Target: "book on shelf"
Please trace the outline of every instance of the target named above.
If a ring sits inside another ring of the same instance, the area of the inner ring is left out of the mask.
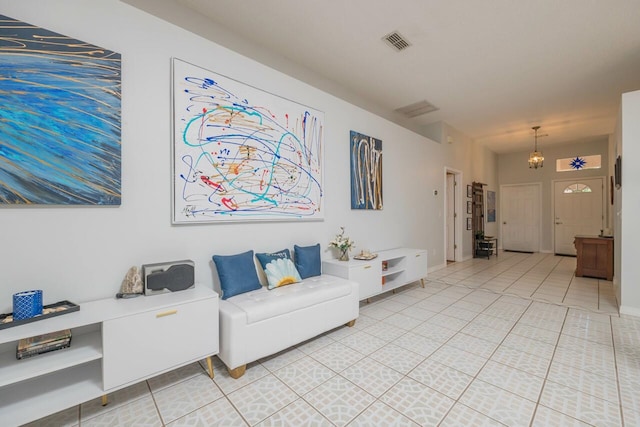
[[[56,350],[69,347],[71,340],[71,333],[70,329],[63,330],[26,338],[19,340],[16,351],[16,355],[17,359],[21,359]]]

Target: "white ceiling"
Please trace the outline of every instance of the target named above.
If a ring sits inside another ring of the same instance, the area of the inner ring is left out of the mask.
[[[531,150],[533,143],[532,125],[541,125],[539,147],[597,137],[614,132],[621,93],[640,89],[640,0],[406,0],[383,1],[361,0],[175,0],[224,28],[234,37],[308,70],[307,77],[295,76],[313,84],[319,77],[332,83],[332,93],[419,131],[429,124],[444,121],[471,138],[500,153]],[[440,110],[412,119],[404,119],[392,110],[426,99]],[[381,40],[392,31],[399,31],[413,46],[396,52]]]

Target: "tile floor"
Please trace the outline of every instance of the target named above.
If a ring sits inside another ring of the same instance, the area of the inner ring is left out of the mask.
[[[233,381],[216,358],[216,379],[210,380],[201,364],[196,363],[111,394],[109,406],[101,407],[99,398],[30,424],[34,426],[261,426],[502,426],[640,426],[640,319],[617,316],[611,282],[573,277],[575,259],[542,254],[500,253],[499,258],[471,260],[455,263],[431,274],[424,288],[414,284],[376,298],[363,306],[354,328],[342,327],[249,366],[245,375]]]

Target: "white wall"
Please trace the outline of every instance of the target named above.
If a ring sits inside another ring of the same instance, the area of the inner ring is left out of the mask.
[[[615,193],[620,195],[620,214],[615,228],[621,230],[615,237],[620,243],[615,246],[619,249],[620,259],[620,283],[621,289],[620,310],[621,314],[640,316],[640,288],[639,284],[640,272],[640,264],[638,260],[638,243],[640,239],[640,223],[637,219],[640,207],[640,192],[637,187],[640,182],[640,169],[635,167],[634,160],[640,156],[640,108],[640,91],[622,94],[621,115],[621,138],[617,147],[622,159],[622,183],[621,190]]]
[[[2,243],[0,247],[0,311],[11,311],[11,295],[18,291],[37,288],[44,290],[45,304],[65,299],[77,302],[115,295],[128,268],[133,265],[190,258],[196,262],[196,280],[209,286],[216,281],[210,258],[212,254],[229,254],[247,250],[266,251],[319,242],[324,247],[342,225],[360,248],[379,249],[401,246],[428,248],[430,269],[444,264],[443,197],[445,185],[442,171],[445,165],[456,167],[470,177],[471,150],[444,150],[443,146],[221,46],[116,0],[96,0],[23,1],[0,0],[2,14],[122,53],[122,205],[117,207],[3,207],[0,211]],[[172,226],[170,222],[171,149],[170,128],[170,58],[174,56],[325,112],[325,220],[318,222],[284,222]],[[350,210],[348,146],[351,129],[383,140],[384,211],[354,211]]]
[[[566,180],[601,176],[606,178],[605,193],[607,202],[609,199],[608,172],[608,136],[593,140],[583,141],[544,148],[543,153],[545,159],[543,168],[529,170],[528,163],[529,152],[511,153],[498,155],[498,161],[499,181],[501,185],[529,183],[542,183],[542,238],[540,246],[541,252],[553,252],[553,237],[552,186],[553,180]],[[567,172],[556,172],[556,159],[590,155],[601,154],[602,168]]]

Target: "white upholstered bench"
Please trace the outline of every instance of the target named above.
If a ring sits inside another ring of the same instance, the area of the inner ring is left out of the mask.
[[[329,275],[321,275],[307,278],[301,282],[269,290],[264,288],[240,294],[219,302],[220,326],[220,350],[218,356],[225,364],[232,378],[238,378],[245,373],[246,364],[276,353],[341,325],[353,326],[359,312],[359,290],[356,282]]]

